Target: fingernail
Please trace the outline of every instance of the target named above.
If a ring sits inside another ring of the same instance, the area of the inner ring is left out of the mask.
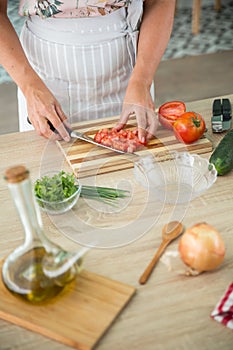
[[[65,137],[64,139],[67,143],[68,141],[69,143],[70,139],[69,137]]]
[[[141,139],[141,142],[144,143],[145,143],[145,139],[144,135]]]

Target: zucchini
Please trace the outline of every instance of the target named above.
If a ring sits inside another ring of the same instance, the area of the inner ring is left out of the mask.
[[[224,175],[229,172],[233,169],[233,129],[226,134],[215,149],[211,156],[209,160],[215,167],[217,171],[218,175]]]

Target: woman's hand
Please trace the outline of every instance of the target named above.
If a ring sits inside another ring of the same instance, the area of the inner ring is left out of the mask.
[[[169,40],[172,29],[176,0],[145,0],[143,3],[144,10],[142,19],[137,47],[137,53],[135,66],[134,66],[125,96],[122,112],[117,128],[121,129],[127,122],[130,114],[135,113],[137,121],[140,141],[142,141],[154,137],[158,126],[158,122],[155,116],[154,109],[154,105],[150,93],[150,87]]]
[[[134,81],[130,80],[128,85],[125,96],[121,115],[116,127],[118,131],[123,128],[126,124],[131,114],[135,114],[137,122],[139,139],[143,143],[150,139],[154,137],[158,126],[158,121],[155,115],[155,108],[150,92],[150,86],[147,86],[144,82],[140,81]]]
[[[28,86],[25,93],[25,97],[27,101],[28,118],[35,129],[39,135],[49,139],[63,139],[68,142],[71,138],[65,128],[64,124],[68,127],[67,119],[59,103],[54,96],[42,81],[30,88]],[[53,133],[49,126],[48,121],[54,126],[58,133]]]
[[[33,69],[29,63],[21,45],[18,37],[7,15],[7,0],[1,0],[0,3],[0,64],[5,68],[24,95],[27,101],[28,117],[31,123],[37,131],[39,135],[49,138],[57,139],[60,138],[69,141],[70,137],[63,124],[67,124],[66,119],[67,119],[59,103],[47,87]],[[58,132],[58,135],[52,132],[48,124],[48,119]]]

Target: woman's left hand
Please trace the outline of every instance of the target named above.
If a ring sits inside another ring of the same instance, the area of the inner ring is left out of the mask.
[[[158,127],[158,121],[155,114],[155,107],[150,92],[150,87],[143,82],[139,81],[129,81],[129,82],[123,104],[121,115],[116,127],[117,131],[121,129],[126,125],[130,115],[135,114],[137,122],[138,128],[138,132],[139,140],[143,143],[150,139],[154,137]]]

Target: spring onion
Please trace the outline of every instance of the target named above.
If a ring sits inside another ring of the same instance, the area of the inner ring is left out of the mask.
[[[77,191],[77,181],[74,175],[63,171],[62,171],[50,177],[46,175],[36,181],[34,187],[34,192],[36,197],[43,200],[51,202],[55,202],[60,201],[71,196]],[[125,198],[129,196],[129,191],[125,190],[106,187],[90,186],[84,186],[84,184],[81,188],[81,197],[89,199],[97,200],[103,202],[107,204],[114,204],[117,199]]]

